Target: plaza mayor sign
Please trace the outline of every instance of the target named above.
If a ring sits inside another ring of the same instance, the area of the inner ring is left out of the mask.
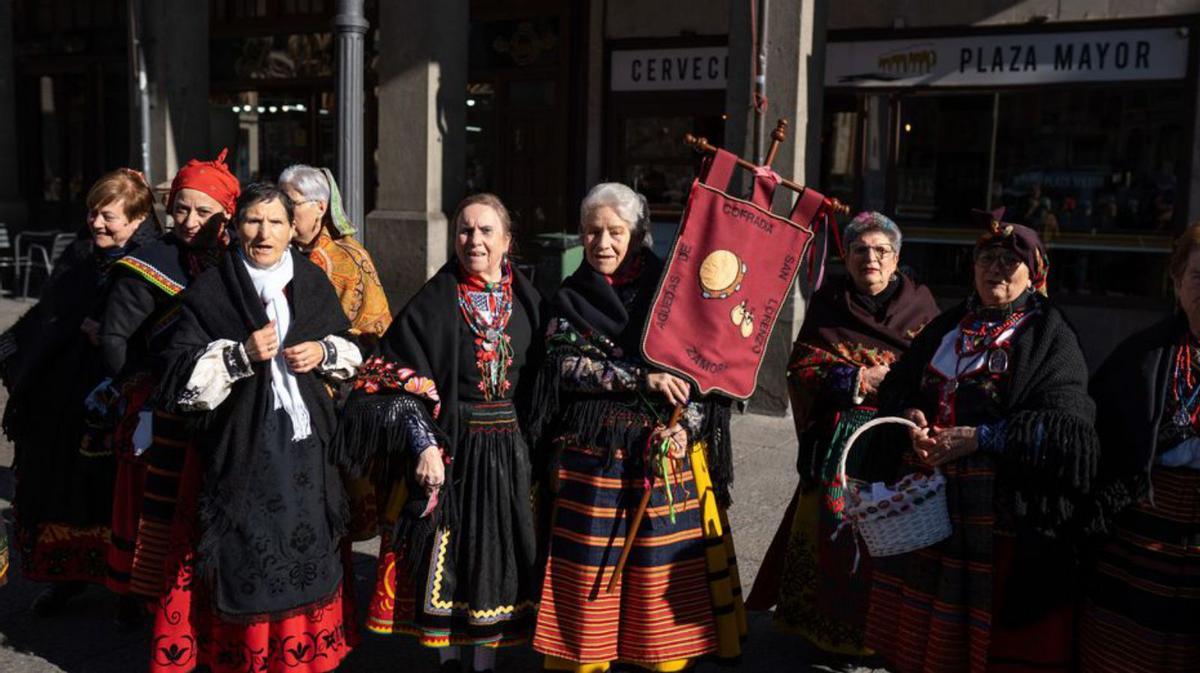
[[[1186,29],[1166,28],[1000,35],[902,40],[830,42],[827,49],[826,86],[877,87],[920,86],[987,86],[1030,85],[1066,82],[1106,82],[1180,79],[1187,75],[1188,39]]]

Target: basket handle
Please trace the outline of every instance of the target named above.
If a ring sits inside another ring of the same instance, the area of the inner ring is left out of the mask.
[[[873,419],[858,428],[844,444],[839,462],[837,475],[841,484],[848,484],[845,469],[850,449],[859,437],[865,432],[879,425],[894,424],[900,424],[916,430],[919,426],[906,418],[891,416],[886,416]]]

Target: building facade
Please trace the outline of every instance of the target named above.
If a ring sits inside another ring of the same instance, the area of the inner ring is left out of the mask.
[[[660,247],[669,242],[699,160],[680,140],[689,132],[750,157],[766,142],[755,131],[758,110],[770,129],[781,116],[792,123],[774,169],[861,208],[892,213],[906,231],[904,262],[947,303],[963,294],[970,270],[970,209],[1005,205],[1009,219],[1035,225],[1052,246],[1052,290],[1084,326],[1117,314],[1123,329],[1088,338],[1089,357],[1099,359],[1120,335],[1170,304],[1163,264],[1172,233],[1200,216],[1197,49],[1200,1],[970,0],[966,2],[769,0],[369,0],[364,86],[365,194],[363,232],[397,306],[448,258],[452,207],[468,192],[495,191],[512,207],[522,256],[530,265],[558,255],[578,226],[578,202],[601,179],[627,182],[649,197]],[[146,163],[151,181],[163,184],[190,157],[210,157],[228,146],[232,168],[243,181],[274,178],[288,163],[335,164],[334,0],[0,0],[0,220],[12,230],[78,228],[87,185],[112,166]],[[803,297],[796,294],[781,318],[755,406],[775,412],[786,408],[782,364],[803,316]],[[765,26],[765,100],[754,101],[753,86],[758,28]]]

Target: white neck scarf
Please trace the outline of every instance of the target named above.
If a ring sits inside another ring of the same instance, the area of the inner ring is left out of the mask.
[[[293,280],[294,268],[291,250],[287,249],[278,263],[269,269],[256,268],[239,250],[239,256],[263,305],[268,318],[275,322],[280,348],[276,356],[272,358],[270,370],[274,409],[284,408],[293,425],[293,441],[303,440],[311,434],[310,416],[301,395],[296,377],[289,368],[284,357],[282,345],[290,328],[291,315],[284,289]]]

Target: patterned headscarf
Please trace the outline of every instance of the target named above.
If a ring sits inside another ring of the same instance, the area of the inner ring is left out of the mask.
[[[331,171],[327,168],[321,168],[320,170],[328,182],[330,193],[328,212],[334,227],[339,236],[348,236],[356,233],[356,229],[345,212],[339,188]]]
[[[1007,248],[1016,254],[1029,268],[1032,288],[1043,295],[1047,295],[1047,287],[1050,265],[1045,246],[1036,231],[1024,225],[1002,222],[1005,208],[1000,208],[991,212],[980,210],[972,210],[972,218],[984,231],[977,240],[975,247],[976,256],[986,248],[997,247]]]

